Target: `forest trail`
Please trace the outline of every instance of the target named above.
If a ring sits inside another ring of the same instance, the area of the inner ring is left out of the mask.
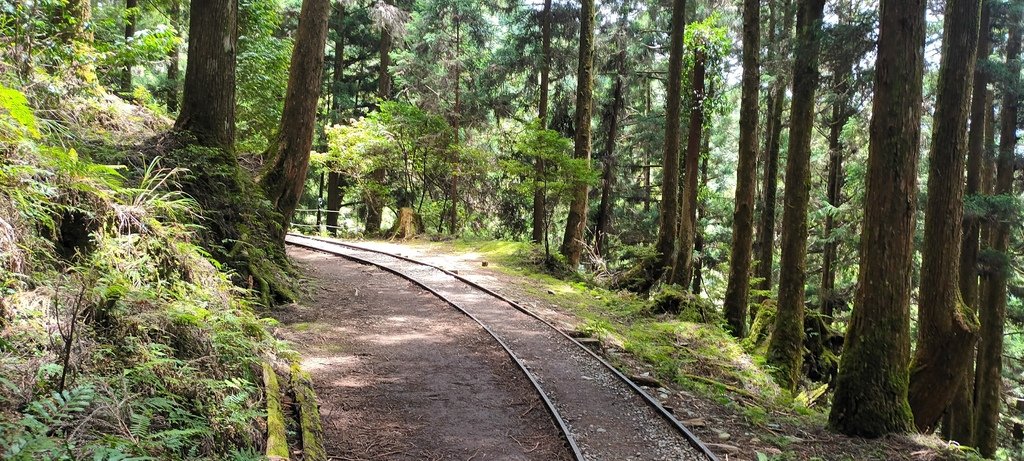
[[[571,459],[559,432],[533,388],[500,347],[471,320],[408,281],[371,266],[366,266],[330,255],[291,247],[288,253],[307,277],[312,298],[306,305],[295,304],[278,312],[277,336],[290,341],[303,357],[303,368],[311,372],[323,414],[327,452],[333,460],[475,459],[550,460]]]
[[[399,272],[435,291],[475,317],[494,332],[525,365],[538,382],[564,421],[571,437],[579,447],[585,460],[652,460],[708,459],[701,451],[693,447],[685,435],[596,358],[539,320],[515,309],[506,302],[475,289],[442,271],[380,254],[341,247],[321,241],[289,235],[289,243],[319,248],[350,255]],[[324,255],[325,259],[318,259],[316,267],[302,264],[308,270],[352,270],[338,267],[352,265],[341,258]],[[386,283],[392,289],[379,295],[411,295],[422,291],[403,284]],[[329,415],[330,410],[325,408],[323,414]],[[336,373],[346,373],[339,368]],[[331,417],[325,416],[330,425]]]

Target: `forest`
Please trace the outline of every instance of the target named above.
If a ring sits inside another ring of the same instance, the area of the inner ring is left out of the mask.
[[[549,303],[632,379],[649,369],[653,388],[690,395],[742,423],[719,430],[711,415],[675,413],[683,425],[710,425],[697,433],[721,459],[1024,459],[1024,148],[1020,148],[1023,0],[0,0],[0,458],[13,460],[284,459],[311,459],[428,459],[385,452],[329,457],[306,444],[306,415],[281,423],[276,379],[295,392],[282,405],[304,409],[304,387],[330,393],[289,315],[335,294],[294,248],[291,236],[403,245],[400,256],[425,251],[481,257],[505,289],[512,277],[534,287],[511,298]],[[288,429],[282,453],[273,439],[282,424]],[[328,439],[335,424],[320,401]]]

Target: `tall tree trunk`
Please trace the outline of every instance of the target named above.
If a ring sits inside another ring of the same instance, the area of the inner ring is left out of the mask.
[[[330,7],[330,0],[303,0],[291,61],[288,84],[281,121],[276,143],[272,145],[265,172],[261,184],[274,209],[281,214],[279,239],[283,241],[296,207],[303,193],[316,123],[317,107],[322,87],[322,73]]]
[[[933,130],[928,180],[920,295],[918,306],[918,342],[911,368],[908,400],[914,415],[915,426],[923,433],[932,433],[954,397],[959,383],[969,365],[977,331],[976,314],[963,303],[959,289],[959,264],[962,230],[964,175],[968,120],[977,49],[981,0],[949,0],[946,5],[942,55]]]
[[[138,0],[125,0],[125,21],[124,36],[126,44],[136,34],[136,26],[138,15]],[[132,66],[131,62],[127,62],[122,69],[120,84],[120,90],[123,97],[130,97],[133,91],[132,80]]]
[[[703,270],[706,256],[703,255],[705,247],[705,230],[701,228],[697,230],[694,247],[694,253],[701,256],[695,259],[693,272],[691,292],[695,295],[699,296],[702,288],[703,280]],[[708,163],[709,155],[703,155],[701,162],[700,173],[701,177],[700,182],[700,187],[704,189],[707,185],[708,175]],[[703,199],[698,206],[697,222],[700,223],[707,211],[707,201]],[[709,152],[709,133],[705,133],[704,138],[704,152]]]
[[[179,88],[179,70],[180,66],[179,47],[175,42],[168,52],[168,64],[166,74],[166,82],[165,104],[169,113],[173,113],[178,111]],[[181,36],[180,30],[181,12],[180,0],[171,0],[168,15],[171,25],[178,31],[176,35]]]
[[[574,154],[574,158],[584,160],[589,166],[591,155],[591,133],[593,74],[595,0],[581,0],[581,24],[579,46],[579,62],[578,66],[575,122],[576,126]],[[576,181],[573,187],[573,195],[570,205],[563,241],[561,247],[561,253],[566,257],[569,267],[575,269],[579,264],[582,256],[583,234],[586,225],[588,201],[588,184],[583,181]]]
[[[93,43],[93,35],[91,25],[92,20],[91,13],[91,0],[67,0],[58,10],[55,16],[59,22],[59,37],[66,42],[71,42],[75,41],[87,43]]]
[[[345,64],[345,43],[344,28],[345,10],[343,4],[335,3],[334,31],[335,35],[331,91],[332,95],[331,108],[331,123],[340,124],[342,119],[341,94]],[[343,181],[340,172],[331,171],[328,173],[327,212],[326,223],[328,231],[333,234],[337,234],[340,209],[343,193]]]
[[[233,153],[235,125],[235,86],[237,27],[237,0],[194,0],[191,4],[187,61],[182,106],[175,124],[175,130],[191,132],[203,146],[216,147]]]
[[[817,69],[818,63],[821,21],[823,16],[824,0],[801,0],[798,11],[796,52],[793,70],[793,95],[788,155],[785,183],[786,190],[783,216],[781,272],[777,313],[773,333],[769,343],[767,360],[775,369],[776,380],[785,388],[795,390],[801,374],[804,330],[803,326],[806,267],[807,220],[810,180],[810,149],[813,130],[815,93],[819,78]]]
[[[598,255],[604,256],[605,252],[605,240],[610,228],[613,199],[612,195],[615,177],[614,172],[615,159],[614,150],[618,134],[619,114],[623,106],[623,77],[620,73],[617,77],[613,92],[613,100],[609,108],[606,140],[604,154],[601,196],[595,231],[595,249]]]
[[[681,108],[682,66],[683,62],[686,0],[673,0],[670,41],[670,51],[668,67],[664,146],[663,154],[661,195],[659,221],[659,230],[656,248],[659,258],[654,275],[655,279],[671,268],[676,251],[678,233],[679,207],[679,180],[681,132],[680,128]]]
[[[378,77],[378,86],[377,97],[382,101],[391,100],[391,78],[389,70],[391,58],[390,54],[392,47],[392,32],[385,27],[381,27],[380,34]],[[364,191],[364,200],[366,209],[365,234],[375,234],[380,231],[385,198],[372,187]],[[369,179],[376,185],[382,184],[386,173],[382,168],[376,168],[369,173]]]
[[[843,146],[841,140],[842,130],[852,114],[849,108],[850,92],[849,80],[852,76],[852,62],[846,61],[835,73],[836,83],[835,87],[836,99],[834,103],[832,116],[829,122],[829,153],[827,191],[827,201],[834,210],[842,204],[842,188],[844,183],[843,162]],[[822,237],[825,242],[822,260],[822,276],[820,294],[820,311],[824,316],[823,321],[827,324],[831,324],[836,300],[833,293],[835,282],[835,263],[839,242],[831,236],[836,226],[833,212],[826,215]]]
[[[912,426],[912,415],[907,398],[910,360],[909,311],[917,190],[916,186],[922,103],[922,84],[924,57],[926,0],[882,0],[880,11],[880,31],[876,65],[875,89],[871,122],[864,220],[861,235],[859,278],[852,316],[844,345],[829,422],[831,428],[844,434],[874,437],[889,433],[909,431]]]
[[[454,83],[455,87],[454,96],[454,108],[452,116],[454,135],[454,160],[452,164],[452,172],[449,187],[450,206],[448,210],[447,221],[450,234],[455,235],[458,230],[458,212],[459,194],[458,190],[459,168],[459,150],[461,146],[460,130],[461,120],[461,33],[460,12],[456,9],[454,13],[455,39],[455,60]]]
[[[977,447],[982,456],[991,457],[996,453],[1001,399],[1001,381],[1004,327],[1006,316],[1008,277],[1011,269],[1004,264],[983,272],[982,277],[987,280],[987,286],[980,304],[981,338],[978,350],[976,393],[976,413],[975,434]],[[1007,76],[1002,89],[1001,131],[994,192],[998,195],[1012,196],[1019,100],[1021,37],[1021,14],[1019,9],[1011,9],[1009,21],[1009,38],[1006,46]],[[1010,224],[1005,218],[1001,218],[993,224],[990,237],[993,251],[1007,254],[1010,241]]]
[[[978,42],[977,63],[974,70],[974,85],[971,105],[970,128],[968,139],[967,178],[965,193],[969,196],[977,196],[980,192],[981,172],[985,146],[985,133],[987,122],[987,105],[991,103],[987,90],[989,75],[981,63],[987,61],[992,49],[991,40],[991,1],[983,0]],[[955,397],[950,405],[942,424],[944,437],[968,446],[973,444],[974,367],[975,351],[972,347],[969,355],[968,364],[959,380]],[[960,258],[960,292],[965,304],[976,313],[978,306],[978,272],[977,268],[979,251],[980,221],[977,216],[965,216]]]
[[[790,74],[784,69],[788,54],[788,43],[791,37],[793,16],[791,0],[784,0],[778,7],[782,11],[775,12],[776,18],[781,14],[783,26],[779,32],[773,26],[769,37],[770,47],[770,58],[775,68],[775,79],[770,90],[766,106],[768,118],[765,125],[765,139],[761,194],[761,206],[755,244],[757,259],[755,266],[755,275],[760,281],[755,285],[755,289],[765,292],[771,290],[773,282],[773,257],[775,242],[776,215],[779,161],[781,144],[782,120],[785,104],[786,91],[790,82]],[[751,311],[751,322],[756,313],[755,309]],[[778,5],[777,1],[771,5]]]
[[[745,337],[747,333],[747,319],[753,238],[753,212],[756,187],[760,72],[759,56],[760,50],[760,0],[743,0],[743,66],[739,146],[731,253],[729,274],[723,308],[730,332],[737,337]]]
[[[547,121],[550,65],[551,57],[551,42],[552,0],[545,0],[541,18],[542,32],[542,44],[540,68],[540,98],[538,110],[538,118],[539,128],[547,129]],[[539,244],[544,238],[547,226],[545,218],[546,214],[545,193],[544,188],[535,185],[532,211],[533,215],[532,224],[532,241]],[[544,180],[546,168],[543,159],[537,158],[534,163],[535,171],[535,184]]]
[[[693,98],[689,122],[686,153],[682,175],[683,187],[680,193],[680,208],[677,252],[671,278],[672,282],[687,287],[692,276],[693,256],[696,228],[696,222],[699,170],[704,122],[704,102],[706,95],[706,55],[703,50],[697,49],[694,60],[693,73],[691,81]]]

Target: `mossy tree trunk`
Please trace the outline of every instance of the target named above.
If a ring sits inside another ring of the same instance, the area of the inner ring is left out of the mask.
[[[294,299],[294,292],[289,275],[289,264],[283,250],[283,242],[275,238],[275,227],[281,218],[261,198],[261,191],[240,165],[234,153],[235,109],[235,59],[237,32],[237,5],[235,1],[193,0],[191,4],[188,53],[181,110],[175,124],[175,130],[186,135],[178,138],[186,144],[167,157],[168,166],[185,167],[190,171],[180,183],[183,191],[196,199],[203,211],[204,222],[203,238],[213,257],[235,270],[235,283],[255,289],[264,304]]]
[[[764,149],[761,163],[763,167],[759,217],[754,248],[756,254],[755,275],[760,281],[754,285],[755,289],[765,292],[771,290],[773,283],[773,257],[775,242],[776,214],[779,162],[786,92],[790,82],[790,75],[783,64],[788,62],[788,44],[790,40],[793,20],[792,4],[790,0],[781,1],[775,0],[771,4],[773,18],[775,22],[782,18],[782,26],[779,30],[774,24],[770,26],[769,39],[769,54],[768,61],[774,63],[775,79],[770,89],[766,103],[766,115]],[[756,313],[753,309],[749,314],[752,323]],[[763,301],[763,295],[757,302]]]
[[[580,18],[579,61],[578,65],[576,98],[574,158],[584,160],[589,164],[591,156],[591,126],[592,110],[594,38],[595,4],[594,0],[582,0]],[[574,185],[563,240],[560,251],[566,258],[569,267],[574,269],[580,264],[583,248],[583,232],[586,226],[588,202],[588,184],[583,181],[577,181]]]
[[[969,366],[977,332],[976,314],[963,303],[959,289],[959,264],[963,209],[964,175],[970,102],[976,60],[981,0],[949,0],[946,4],[941,62],[930,155],[921,270],[922,281],[918,306],[918,341],[911,368],[908,400],[914,415],[915,426],[923,433],[933,433],[956,393],[957,386]]]
[[[981,275],[988,283],[980,303],[981,337],[978,352],[976,388],[976,417],[975,430],[976,446],[984,457],[993,457],[998,447],[999,418],[1001,402],[1002,378],[1002,360],[1007,301],[1008,278],[1012,269],[1005,262],[998,267],[994,267]],[[1007,71],[1002,87],[1002,109],[1000,117],[1001,126],[994,194],[1012,196],[1019,104],[1021,36],[1021,11],[1013,8],[1009,15],[1009,36],[1006,47]],[[1010,224],[1004,216],[993,223],[990,238],[993,251],[1006,255],[1010,244]]]
[[[756,186],[760,75],[759,55],[760,51],[760,0],[743,0],[743,68],[740,116],[740,132],[735,201],[733,216],[733,230],[728,280],[723,309],[729,329],[735,337],[746,337],[750,280],[750,269],[753,241],[753,211]]]
[[[696,234],[697,199],[699,190],[699,170],[704,122],[704,102],[706,95],[706,52],[702,49],[695,49],[692,79],[692,97],[685,158],[681,179],[683,186],[680,192],[679,221],[677,235],[678,244],[670,279],[675,284],[688,287],[693,271],[693,257]]]
[[[894,432],[904,432],[912,429],[912,415],[907,398],[910,360],[909,313],[917,189],[916,185],[922,103],[926,0],[882,0],[880,10],[880,32],[876,63],[875,86],[870,134],[864,220],[861,235],[859,278],[852,316],[844,345],[829,422],[831,429],[850,435],[875,437]]]
[[[280,214],[278,239],[282,242],[298,203],[303,193],[315,129],[318,103],[320,95],[325,47],[330,11],[330,0],[303,0],[291,61],[289,77],[281,121],[277,136],[276,143],[271,144],[271,151],[267,157],[267,168],[260,182],[275,211]]]
[[[793,72],[793,97],[791,109],[791,122],[785,183],[786,191],[784,203],[778,308],[775,326],[769,344],[767,360],[776,370],[774,374],[781,386],[790,390],[796,389],[801,373],[803,348],[804,298],[806,271],[805,263],[808,226],[807,221],[810,181],[810,149],[813,130],[815,93],[818,83],[818,64],[820,33],[825,0],[806,0],[799,3],[797,19],[797,41]]]
[[[656,279],[665,271],[670,269],[676,252],[679,212],[679,180],[681,133],[680,129],[682,76],[683,62],[686,0],[673,0],[670,40],[670,49],[668,67],[664,146],[662,162],[662,182],[659,215],[659,229],[656,247],[658,259],[653,275]]]
[[[538,115],[539,128],[547,129],[547,117],[549,96],[551,49],[552,0],[545,0],[541,16],[542,40],[540,63],[540,79]],[[546,200],[544,187],[535,186],[532,208],[532,242],[537,243],[543,242],[546,231]],[[536,159],[534,163],[535,173],[534,182],[544,181],[546,167],[542,159]]]
[[[984,65],[992,51],[991,38],[991,1],[983,0],[979,32],[977,63],[975,67],[968,139],[966,195],[979,195],[982,165],[984,154],[988,107],[991,101],[987,94],[989,77]],[[967,366],[959,379],[960,383],[942,424],[944,438],[957,441],[962,445],[969,446],[973,444],[974,367],[975,353],[971,347]],[[960,294],[965,304],[976,312],[978,307],[979,274],[977,268],[979,251],[980,221],[977,216],[964,216],[959,266]]]

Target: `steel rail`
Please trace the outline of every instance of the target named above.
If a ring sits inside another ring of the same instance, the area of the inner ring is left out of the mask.
[[[374,249],[326,238],[289,233],[293,236],[368,252],[375,253],[435,269],[508,304],[517,310],[541,322],[592,356],[637,394],[652,407],[678,432],[682,434],[689,444],[712,461],[720,461],[709,448],[658,401],[601,356],[565,332],[518,303],[505,296],[449,270],[436,265],[380,250]],[[400,275],[406,278],[436,294],[433,290],[405,275]],[[369,263],[384,268],[381,264]],[[450,304],[455,305],[450,301],[444,300]]]
[[[564,440],[569,446],[574,460],[579,461],[585,460],[581,450],[570,432],[566,423],[549,398],[534,375],[530,372],[525,364],[514,354],[509,346],[494,331],[475,316],[450,299],[424,283],[396,269],[353,255],[321,247],[288,240],[287,243],[323,252],[355,261],[361,264],[375,266],[409,281],[425,290],[456,309],[474,321],[492,337],[502,348],[529,380],[540,397],[549,413],[557,424]],[[295,234],[288,235],[340,246],[335,242],[321,239],[317,239]]]

